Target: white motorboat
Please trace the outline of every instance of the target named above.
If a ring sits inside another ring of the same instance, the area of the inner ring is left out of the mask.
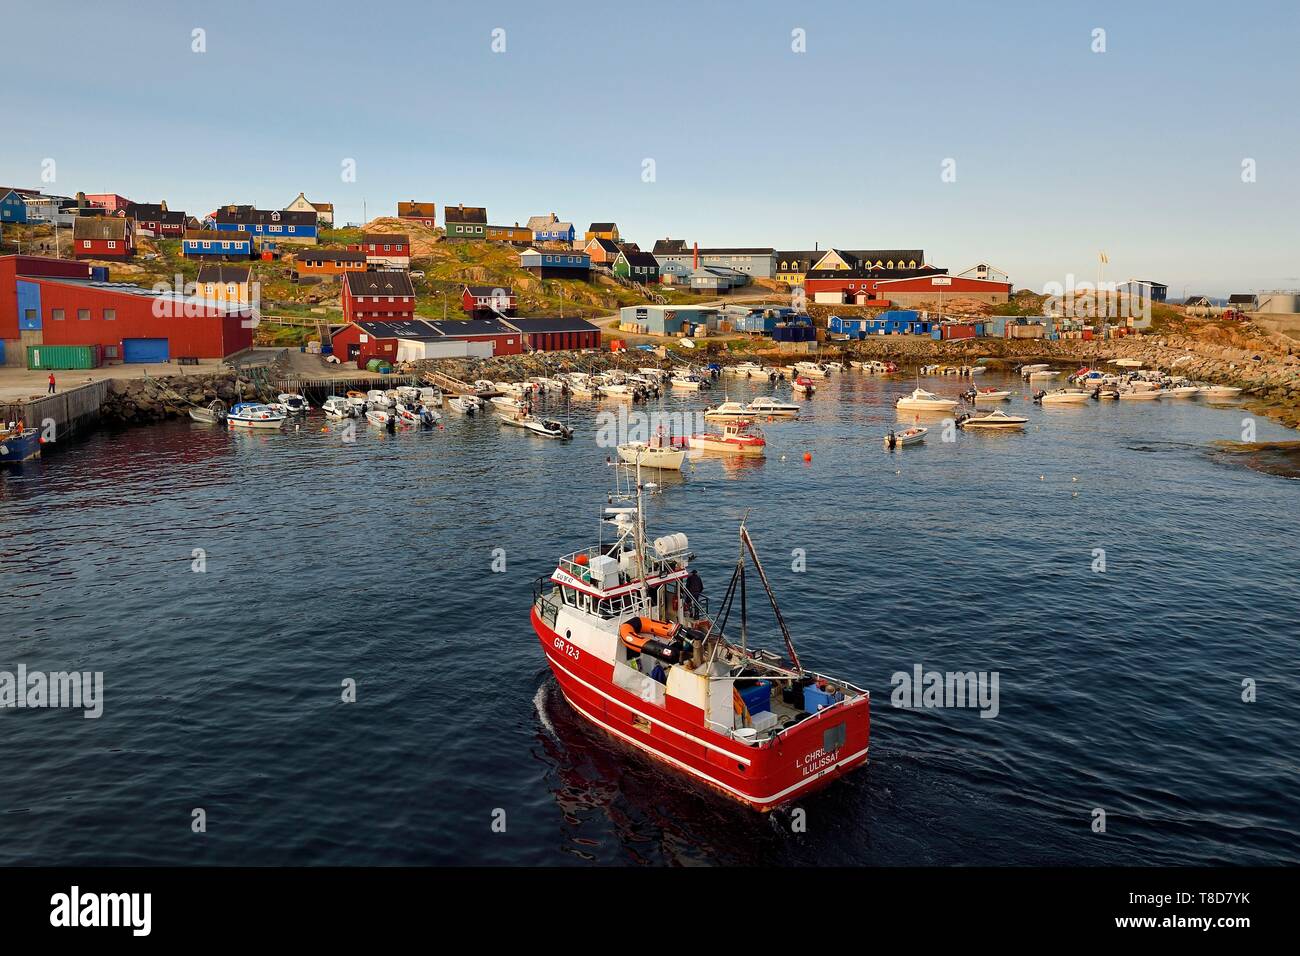
[[[444,396],[440,389],[432,387],[424,387],[419,390],[419,399],[420,404],[433,408],[442,407],[444,403]]]
[[[270,429],[279,429],[285,420],[285,415],[272,409],[269,405],[252,402],[243,402],[235,405],[226,416],[226,423],[231,427]]]
[[[399,402],[396,407],[396,413],[400,424],[416,427],[432,428],[440,422],[441,417],[437,411],[424,405],[409,405]]]
[[[520,416],[528,413],[529,407],[527,403],[511,396],[496,396],[490,400],[499,412]]]
[[[275,413],[287,417],[289,414],[289,410],[287,406],[278,402],[269,402],[265,406]]]
[[[277,403],[285,407],[287,414],[300,415],[305,415],[311,408],[303,396],[297,393],[280,393],[277,397]]]
[[[348,391],[345,395],[347,402],[354,410],[354,414],[358,416],[363,415],[367,407],[367,398],[366,393],[358,391]]]
[[[382,409],[372,408],[366,411],[366,419],[370,424],[381,427],[387,427],[391,424],[395,424],[395,420],[394,413]]]
[[[753,415],[742,402],[728,400],[717,406],[706,409],[704,415],[706,420],[752,419]]]
[[[928,432],[928,428],[919,425],[915,425],[904,429],[889,431],[884,437],[883,443],[885,448],[891,450],[921,443]]]
[[[795,364],[794,369],[798,374],[815,378],[821,378],[828,377],[830,371],[827,366],[818,363],[810,362],[799,362]]]
[[[1139,360],[1124,358],[1111,360],[1111,363],[1127,369],[1137,369],[1141,368],[1143,363]]]
[[[227,413],[223,400],[217,399],[212,402],[205,408],[196,407],[189,409],[189,415],[192,420],[206,424],[219,424],[225,421]]]
[[[327,418],[339,420],[356,416],[356,406],[345,396],[330,396],[323,402],[322,409]]]
[[[843,363],[836,361],[829,361],[822,364],[828,372],[841,373],[846,369]]]
[[[1050,369],[1050,365],[1046,363],[1038,363],[1025,365],[1019,368],[1019,372],[1023,378],[1028,378],[1034,373]]]
[[[483,406],[482,400],[474,395],[458,395],[447,401],[446,407],[454,411],[471,416],[482,410]]]
[[[667,376],[667,373],[661,369],[650,367],[641,367],[637,370],[642,375],[659,383],[663,382]]]
[[[1215,399],[1235,398],[1242,392],[1242,388],[1220,385],[1210,385],[1199,388],[1200,397]]]
[[[1193,385],[1181,385],[1162,389],[1159,393],[1162,398],[1171,398],[1178,399],[1191,398],[1197,396],[1201,391],[1200,387]]]
[[[1027,418],[1009,415],[1000,408],[987,414],[980,416],[965,415],[956,419],[957,426],[963,429],[978,429],[1001,430],[1020,429],[1028,422]]]
[[[1030,372],[1026,377],[1030,380],[1052,378],[1057,377],[1061,375],[1061,371],[1052,369],[1043,369]]]
[[[496,391],[495,385],[492,381],[483,379],[473,381],[473,385],[477,392],[484,393]]]
[[[624,382],[615,382],[601,385],[600,389],[602,396],[623,399],[631,399],[635,397],[635,391],[634,387]]]
[[[693,373],[676,373],[671,379],[671,385],[675,388],[687,390],[696,390],[707,389],[709,385],[704,379]]]
[[[366,403],[368,408],[375,409],[384,409],[391,408],[393,404],[392,400],[383,390],[373,389],[366,392]]]
[[[554,419],[540,419],[530,415],[519,417],[507,415],[498,415],[498,420],[501,424],[519,428],[542,437],[565,440],[573,438],[573,431],[571,427]]]
[[[1011,391],[990,386],[989,387],[974,389],[967,393],[972,399],[974,403],[1007,401],[1011,398],[1013,393]]]
[[[746,361],[733,366],[724,367],[722,371],[727,374],[743,377],[747,377],[766,376],[767,372],[765,368],[760,364],[752,361]]]
[[[674,447],[658,437],[649,442],[634,441],[621,444],[617,447],[618,456],[623,461],[630,464],[638,464],[643,467],[665,470],[680,470],[686,456],[686,449],[680,446]]]
[[[421,396],[421,389],[415,386],[403,385],[397,387],[393,390],[399,400],[409,404],[418,402]]]
[[[1158,389],[1150,388],[1139,388],[1130,386],[1118,389],[1118,400],[1154,400],[1159,398],[1160,394]]]
[[[1071,404],[1078,404],[1085,403],[1091,399],[1092,393],[1087,390],[1071,388],[1062,388],[1049,392],[1041,391],[1034,396],[1034,401],[1042,405]]]
[[[896,401],[896,407],[901,410],[942,412],[951,411],[957,407],[958,401],[954,399],[948,399],[942,398],[928,391],[918,387],[908,396],[900,398]]]
[[[795,403],[783,401],[771,396],[758,396],[753,399],[746,408],[749,416],[755,418],[763,416],[774,418],[797,418],[801,408]]]

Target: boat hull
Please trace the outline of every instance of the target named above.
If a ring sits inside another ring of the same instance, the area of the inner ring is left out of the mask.
[[[545,624],[534,605],[530,618],[550,667],[569,705],[588,722],[713,790],[760,811],[767,811],[821,788],[867,762],[870,724],[869,699],[866,695],[840,704],[806,719],[761,745],[746,745],[730,737],[704,730],[702,711],[669,697],[664,708],[648,702],[612,683],[612,665],[575,646]]]
[[[26,429],[20,434],[8,434],[0,440],[0,463],[20,463],[40,457],[41,451],[41,445],[38,431],[34,429]]]

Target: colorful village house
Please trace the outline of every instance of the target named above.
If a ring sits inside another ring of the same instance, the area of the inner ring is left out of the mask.
[[[307,244],[316,244],[318,240],[318,214],[314,211],[290,212],[278,210],[262,210],[246,205],[227,205],[216,211],[212,217],[212,228],[218,231],[238,231],[250,233],[259,244],[276,245],[280,243]]]
[[[197,294],[206,300],[233,304],[248,305],[251,300],[251,268],[247,266],[223,264],[205,264],[200,267],[197,279]]]
[[[254,251],[252,234],[245,231],[223,231],[211,229],[186,229],[181,244],[182,255],[187,258],[235,260],[252,258]]]
[[[347,273],[343,278],[341,300],[344,318],[348,323],[365,319],[387,320],[413,319],[415,314],[416,297],[409,274],[401,269]]]
[[[341,360],[356,362],[359,369],[375,358],[392,363],[438,358],[479,357],[520,354],[523,350],[523,334],[499,318],[442,321],[413,318],[396,319],[361,319],[350,323],[331,337],[332,350]]]
[[[332,227],[334,223],[334,208],[332,203],[318,203],[308,200],[302,192],[284,209],[288,212],[316,212],[319,226],[324,227]]]
[[[409,235],[402,234],[370,233],[364,235],[359,247],[365,254],[367,266],[374,269],[409,269],[411,256]]]
[[[74,222],[73,241],[74,259],[98,259],[127,260],[134,254],[134,220],[125,217],[111,216],[96,216],[92,217],[80,217]]]
[[[558,221],[558,216],[554,213],[529,217],[526,225],[530,232],[534,236],[549,225]]]
[[[540,230],[534,233],[534,242],[551,242],[560,243],[571,247],[574,243],[576,232],[575,228],[571,222],[560,221],[556,220],[547,224]]]
[[[638,251],[629,251],[625,249],[620,251],[613,265],[614,274],[642,284],[659,283],[659,269],[657,260],[652,254]]]
[[[485,239],[487,220],[485,207],[466,207],[458,204],[457,206],[444,206],[445,236],[450,239]]]
[[[133,203],[125,209],[118,212],[117,216],[133,218],[136,237],[180,239],[184,236],[187,217],[183,211],[171,212],[165,201],[158,204]]]
[[[517,300],[512,288],[508,287],[479,285],[465,285],[462,290],[461,302],[463,311],[472,318],[480,318],[503,315],[512,316],[517,306]]]
[[[432,202],[419,202],[413,200],[404,202],[399,201],[397,205],[397,218],[415,221],[431,229],[436,228],[437,224],[436,211],[436,204]]]
[[[601,237],[596,237],[588,240],[584,246],[582,251],[588,255],[593,265],[603,265],[611,269],[613,264],[620,254],[620,248],[614,241]]]
[[[804,250],[802,251],[777,251],[776,256],[776,263],[774,277],[777,281],[793,286],[801,286],[807,273],[824,254],[822,250]]]
[[[584,241],[589,241],[593,239],[600,238],[606,239],[614,243],[619,243],[619,232],[616,224],[612,222],[592,222],[584,236]]]
[[[889,307],[890,301],[879,297],[877,286],[884,280],[916,278],[947,274],[947,269],[926,265],[922,249],[868,250],[845,250],[832,248],[826,251],[806,273],[803,284],[807,297],[813,302],[827,304],[848,304]]]
[[[131,205],[131,201],[125,197],[117,194],[87,194],[79,193],[77,198],[84,198],[89,205],[105,210],[112,215],[125,210]]]
[[[552,351],[590,349],[598,349],[601,345],[601,331],[599,327],[585,320],[578,318],[557,319],[553,318],[510,318],[507,323],[521,333],[528,349],[535,351]]]
[[[362,272],[367,270],[367,257],[365,252],[359,249],[339,249],[315,247],[310,250],[304,250],[296,253],[294,264],[296,272],[301,276],[317,276],[332,278],[350,272]]]
[[[572,250],[564,251],[530,248],[520,252],[520,267],[542,278],[557,278],[587,281],[590,277],[590,257],[585,253]]]
[[[28,207],[24,194],[17,189],[10,187],[0,187],[0,222],[7,223],[28,223]]]
[[[527,245],[532,243],[532,231],[516,223],[512,226],[496,226],[490,225],[486,226],[485,236],[487,240],[519,245]]]

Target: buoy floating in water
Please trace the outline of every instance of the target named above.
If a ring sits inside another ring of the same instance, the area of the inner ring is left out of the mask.
[[[804,452],[803,460],[807,463],[811,462],[812,456],[810,452]]]

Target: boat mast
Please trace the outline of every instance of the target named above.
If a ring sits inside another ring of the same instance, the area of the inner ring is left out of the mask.
[[[641,456],[644,449],[638,449],[635,462],[636,500],[636,515],[635,538],[637,561],[643,601],[647,606],[649,602],[645,556],[645,528],[644,524],[641,471]]]
[[[794,642],[781,613],[774,594],[743,521],[740,527],[740,534],[743,544],[748,550],[752,558],[770,602],[776,619],[781,631],[794,668],[801,676],[804,671],[794,646]]]

